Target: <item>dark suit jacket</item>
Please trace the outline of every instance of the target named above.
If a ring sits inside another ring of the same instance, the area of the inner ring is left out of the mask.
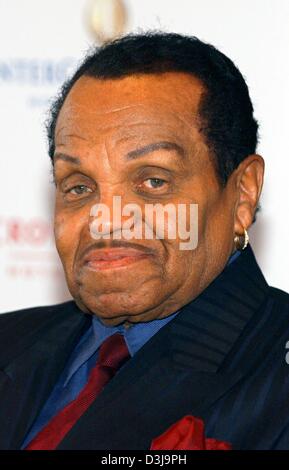
[[[249,247],[213,281],[198,298],[182,308],[181,312],[138,351],[106,387],[60,444],[58,449],[81,449],[124,450],[149,449],[151,440],[165,431],[168,427],[187,414],[201,417],[205,422],[207,436],[230,442],[234,449],[289,449],[289,365],[285,362],[286,351],[285,346],[289,336],[289,295],[268,286]],[[67,302],[60,305],[22,310],[0,315],[0,449],[19,449],[27,432],[49,395],[77,341],[90,324],[92,317],[81,312],[74,302]]]

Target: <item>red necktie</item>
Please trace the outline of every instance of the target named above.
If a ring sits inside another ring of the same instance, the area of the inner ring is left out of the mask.
[[[77,397],[67,405],[56,415],[48,423],[32,440],[28,445],[25,450],[51,450],[55,449],[81,416],[87,409],[108,382],[114,375],[119,368],[129,357],[129,352],[122,334],[116,333],[105,340],[100,347],[97,362],[93,369],[91,370],[88,381]]]

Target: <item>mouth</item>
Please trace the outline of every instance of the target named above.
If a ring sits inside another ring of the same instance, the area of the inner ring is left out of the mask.
[[[109,248],[107,249],[102,249],[94,250],[85,256],[84,261],[84,266],[91,270],[98,271],[125,267],[132,264],[149,258],[152,254],[147,253],[142,250],[133,248]]]

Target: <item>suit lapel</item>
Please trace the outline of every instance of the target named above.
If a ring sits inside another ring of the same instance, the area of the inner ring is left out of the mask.
[[[149,444],[153,437],[161,433],[174,422],[186,414],[197,414],[230,387],[232,382],[222,380],[214,373],[190,370],[185,366],[181,368],[179,363],[174,363],[174,353],[170,346],[170,337],[162,331],[148,343],[122,368],[120,373],[107,385],[103,392],[77,423],[59,446],[58,449],[108,449],[113,450],[149,448]]]
[[[227,374],[223,373],[226,363],[238,348],[246,331],[250,331],[251,320],[266,299],[268,287],[249,247],[239,258],[226,268],[200,296],[182,309],[180,313],[156,335],[129,361],[106,387],[100,395],[59,445],[58,449],[148,449],[152,439],[186,414],[201,416],[245,374],[246,370],[236,367],[234,372]]]
[[[29,340],[20,338],[20,347],[17,348],[17,343],[7,350],[7,358],[12,351],[13,359],[0,373],[0,399],[2,404],[1,411],[1,422],[6,424],[0,430],[0,442],[4,449],[15,449],[19,448],[34,419],[47,399],[73,348],[80,336],[90,324],[89,318],[78,311],[73,302],[68,302],[64,310],[60,311],[56,308],[47,322],[35,334],[31,333]],[[19,337],[22,332],[18,332]]]

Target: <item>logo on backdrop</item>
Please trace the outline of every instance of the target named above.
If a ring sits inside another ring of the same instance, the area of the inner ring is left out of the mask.
[[[5,277],[33,279],[43,277],[52,277],[56,279],[63,276],[59,264],[54,247],[53,236],[53,232],[50,221],[41,217],[25,218],[17,216],[0,216],[0,253],[1,263],[0,276],[4,274]]]
[[[59,85],[70,75],[76,62],[74,58],[70,57],[66,57],[58,59],[50,59],[34,58],[34,59],[22,57],[20,58],[8,58],[0,60],[0,85],[5,85],[12,84],[17,86],[32,86],[43,87]]]
[[[9,95],[7,99],[6,90],[11,89],[11,93],[14,93],[14,90],[20,90],[20,87],[26,90],[18,95],[20,99],[24,99],[29,108],[42,108],[46,110],[49,106],[52,90],[61,85],[71,74],[75,66],[76,60],[71,57],[65,57],[57,59],[50,59],[18,57],[14,58],[6,58],[0,59],[0,93],[4,89],[4,95],[9,103]]]
[[[87,21],[89,30],[97,41],[97,42],[102,43],[120,36],[125,32],[127,24],[127,11],[122,0],[91,0],[88,2],[87,13]]]

